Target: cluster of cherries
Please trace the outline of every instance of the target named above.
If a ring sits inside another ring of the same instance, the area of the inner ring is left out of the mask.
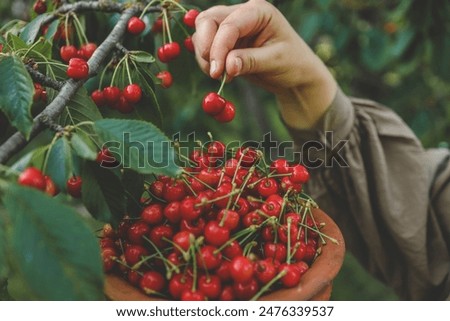
[[[234,119],[235,115],[235,105],[231,101],[227,100],[222,96],[218,93],[214,92],[210,92],[204,96],[202,103],[202,107],[205,113],[211,116],[216,120],[222,123],[226,123],[230,122]]]
[[[69,64],[67,71],[67,76],[76,80],[86,79],[89,75],[89,67],[87,62],[93,54],[97,48],[97,45],[94,43],[88,43],[83,45],[78,49],[73,45],[65,45],[60,48],[60,53],[61,59]]]
[[[104,226],[100,242],[105,272],[119,275],[146,294],[171,300],[250,300],[277,289],[295,287],[314,260],[319,246],[320,223],[315,221],[309,206],[310,199],[301,190],[310,177],[306,168],[299,164],[293,165],[281,158],[267,165],[258,150],[242,147],[233,152],[226,149],[223,143],[214,140],[204,148],[194,151],[189,157],[190,164],[179,178],[159,176],[147,186],[141,199],[142,209],[139,217],[125,216],[115,230],[108,223]]]
[[[97,106],[100,107],[108,106],[112,109],[118,110],[120,112],[125,114],[133,112],[134,108],[134,105],[140,101],[142,97],[142,90],[139,84],[132,83],[126,86],[121,90],[118,86],[109,86],[102,89],[97,89],[91,93],[91,97]]]

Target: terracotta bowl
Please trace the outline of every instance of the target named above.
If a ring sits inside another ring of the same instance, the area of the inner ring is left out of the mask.
[[[340,270],[344,261],[345,249],[345,243],[341,231],[332,219],[320,209],[314,209],[313,214],[317,222],[320,222],[325,224],[321,231],[326,235],[337,240],[338,245],[328,240],[326,244],[322,246],[321,253],[313,263],[308,271],[303,276],[298,286],[293,288],[278,290],[261,297],[259,300],[264,301],[300,301],[313,300],[322,301],[329,300],[332,292],[332,282]],[[119,276],[108,274],[105,279],[105,294],[107,299],[117,301],[159,301],[163,299],[148,296],[141,291],[130,284]]]

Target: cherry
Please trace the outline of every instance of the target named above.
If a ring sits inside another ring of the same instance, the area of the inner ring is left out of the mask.
[[[307,169],[303,166],[299,164],[292,167],[292,174],[290,178],[290,179],[293,183],[300,184],[305,184],[309,179],[309,173]]]
[[[62,46],[60,49],[60,55],[62,60],[69,63],[70,59],[77,57],[77,49],[75,46],[71,45],[65,45],[67,46]]]
[[[301,241],[297,241],[292,247],[293,257],[296,261],[300,261],[304,260],[307,254],[307,246],[305,242]],[[314,255],[315,253],[316,252],[314,248]]]
[[[156,271],[147,271],[149,272],[145,272],[141,279],[139,283],[140,288],[146,293],[149,294],[157,293],[162,291],[165,285],[165,280],[164,276],[160,273]]]
[[[270,166],[270,170],[271,172],[275,172],[277,174],[281,174],[281,175],[290,173],[292,169],[286,159],[281,158],[272,162]]]
[[[302,185],[300,184],[295,184],[291,181],[290,177],[286,176],[281,179],[281,181],[280,186],[283,191],[286,192],[289,190],[291,190],[296,193],[300,193],[302,190]]]
[[[225,157],[226,149],[226,147],[222,142],[218,141],[213,141],[208,145],[207,152],[210,157],[219,159]]]
[[[45,191],[47,195],[52,196],[56,196],[59,192],[58,188],[55,184],[53,180],[48,176],[44,176],[46,182],[46,186]]]
[[[257,282],[255,278],[251,278],[249,282],[243,283],[235,282],[232,287],[233,287],[233,291],[236,297],[237,298],[241,300],[249,300],[258,292],[259,288],[258,282]]]
[[[151,183],[149,189],[152,195],[158,198],[163,198],[163,194],[165,183],[159,180],[155,180],[155,181]]]
[[[216,275],[225,283],[232,280],[229,268],[230,266],[230,261],[224,260],[222,260],[220,265],[219,266],[215,271]]]
[[[34,83],[34,88],[33,101],[36,102],[40,100],[41,100],[42,93],[44,90],[41,84],[39,83]]]
[[[188,220],[182,219],[180,222],[180,230],[183,231],[187,231],[193,234],[194,236],[199,237],[203,235],[204,228],[206,224],[204,219],[201,217],[197,218],[199,219],[192,220]]]
[[[177,42],[169,42],[171,43],[167,43],[157,49],[157,55],[158,57],[161,62],[165,63],[169,62],[178,57],[181,51],[180,46]]]
[[[98,152],[97,156],[96,161],[100,166],[110,168],[117,167],[118,165],[118,163],[114,156],[111,153],[108,148],[104,147]]]
[[[277,273],[277,269],[273,263],[272,260],[268,259],[263,259],[265,260],[260,260],[256,262],[255,267],[255,276],[258,281],[263,284],[267,284],[269,282],[275,277]]]
[[[106,99],[103,91],[97,89],[91,93],[91,97],[97,107],[102,107],[106,105]]]
[[[186,191],[184,185],[184,184],[181,180],[177,180],[170,183],[166,184],[163,194],[165,200],[169,202],[177,201],[181,201],[186,195]]]
[[[196,256],[198,266],[202,268],[203,269],[209,270],[213,270],[219,267],[221,263],[222,259],[222,255],[220,251],[219,250],[218,252],[216,247],[211,245],[205,245],[200,248],[200,249]]]
[[[226,285],[222,290],[221,295],[220,293],[219,300],[222,301],[234,301],[236,297],[235,296],[233,288],[231,285]]]
[[[152,204],[150,205],[145,207],[142,211],[140,215],[142,220],[147,223],[151,225],[156,225],[162,222],[163,218],[163,206],[160,204]]]
[[[82,178],[79,176],[75,176],[75,175],[68,179],[66,186],[68,194],[75,198],[81,198],[82,184]]]
[[[225,257],[227,257],[228,259],[232,259],[235,257],[244,255],[243,254],[243,250],[239,243],[235,240],[234,240],[230,242],[222,251]]]
[[[170,279],[168,287],[169,291],[169,292],[174,299],[180,299],[183,291],[188,290],[192,288],[193,281],[192,277],[186,274],[178,273],[180,274],[176,274]]]
[[[289,231],[290,239],[291,244],[295,244],[293,243],[297,241],[298,228],[297,225],[293,224],[290,225],[290,229],[289,229],[287,224],[283,224],[279,226],[278,227],[278,232],[279,240],[282,242],[287,244],[288,240],[288,229]]]
[[[131,17],[127,24],[127,30],[130,34],[137,35],[138,35],[143,32],[146,26],[144,21],[141,19],[137,17]]]
[[[116,104],[114,103],[118,102],[121,94],[121,92],[119,88],[115,86],[108,86],[110,87],[106,87],[103,89],[104,95],[104,97],[107,103],[112,104]]]
[[[207,168],[211,165],[210,158],[201,151],[197,149],[196,149],[190,154],[189,159],[196,164],[196,168],[195,166],[194,169],[199,170]]]
[[[284,271],[286,273],[280,280],[282,284],[286,287],[290,288],[295,286],[299,284],[301,276],[300,272],[296,265],[292,265],[287,263],[284,263],[279,266],[278,271],[280,272]]]
[[[89,60],[92,56],[95,51],[96,51],[97,47],[98,46],[94,43],[87,43],[83,45],[82,45],[79,51],[81,57],[85,59],[85,60]]]
[[[196,207],[197,202],[195,198],[193,198],[187,197],[181,201],[180,204],[180,210],[181,216],[184,220],[191,221],[196,219],[201,215],[202,211],[201,207]]]
[[[163,29],[163,24],[164,26],[163,19],[159,17],[154,21],[154,22],[152,26],[151,31],[154,33],[158,33],[162,31]]]
[[[240,147],[236,152],[235,157],[239,162],[240,160],[240,165],[243,167],[250,167],[255,164],[258,159],[258,155],[255,149],[251,147]]]
[[[123,90],[123,95],[128,102],[132,103],[136,103],[140,101],[142,97],[142,92],[141,87],[137,84],[129,84],[131,85],[127,85]]]
[[[117,109],[120,113],[124,114],[128,114],[134,111],[134,105],[129,101],[126,98],[123,94],[123,93],[119,96],[119,100],[115,103],[114,108],[115,109]]]
[[[217,220],[221,222],[223,222],[223,226],[230,230],[233,230],[238,227],[240,221],[240,217],[238,213],[235,211],[230,210],[226,209],[222,209],[218,214],[217,216]]]
[[[235,282],[241,283],[245,283],[249,282],[252,278],[254,273],[254,268],[253,263],[250,259],[245,256],[240,255],[242,256],[237,256],[232,259],[230,265],[230,272],[231,276]]]
[[[172,239],[173,235],[173,230],[171,226],[167,225],[160,225],[153,228],[152,228],[148,236],[151,241],[159,248],[163,248],[168,246],[169,243],[166,241]]]
[[[45,0],[38,0],[34,3],[33,8],[34,12],[39,15],[45,13],[47,10],[47,6],[45,2]]]
[[[278,192],[278,188],[279,188],[278,184],[276,180],[272,178],[266,178],[261,180],[257,187],[257,190],[259,194],[263,197],[267,197]]]
[[[199,180],[205,183],[211,187],[217,187],[218,184],[220,180],[220,171],[219,171],[215,169],[207,168],[209,169],[203,169],[198,173],[197,178]]]
[[[214,115],[214,118],[218,121],[222,123],[226,123],[230,122],[234,119],[235,115],[235,108],[234,104],[227,100],[224,108],[221,112],[216,115]]]
[[[265,257],[268,258],[282,262],[286,260],[287,254],[287,249],[285,245],[281,243],[277,243],[265,242],[263,246],[263,252]]]
[[[111,224],[108,223],[104,225],[102,229],[102,236],[108,238],[115,238],[116,236],[116,234]]]
[[[42,172],[38,169],[34,167],[28,167],[19,175],[18,182],[20,185],[32,187],[42,191],[45,191],[47,183],[45,178]]]
[[[185,38],[184,43],[185,48],[190,52],[195,52],[194,44],[193,43],[192,38],[191,36],[187,36],[189,37]]]
[[[249,213],[250,209],[250,205],[248,201],[247,200],[243,198],[239,198],[237,201],[236,212],[242,217],[248,213]]]
[[[203,301],[206,299],[204,295],[204,294],[199,291],[196,291],[191,289],[187,289],[183,291],[181,295],[181,300],[184,301]]]
[[[278,217],[280,214],[282,206],[282,203],[279,202],[275,199],[270,199],[270,196],[266,201],[261,207],[261,209],[265,214],[269,216]]]
[[[198,15],[199,15],[199,11],[195,9],[189,9],[185,14],[183,18],[183,21],[185,25],[191,28],[195,28],[195,21]]]
[[[226,102],[226,101],[223,97],[218,94],[214,92],[211,92],[204,96],[202,103],[202,107],[205,113],[206,113],[213,116],[218,115],[225,110]]]
[[[171,223],[177,223],[181,221],[180,202],[178,201],[174,201],[169,203],[164,207],[163,214],[168,220]]]
[[[126,274],[126,279],[127,277],[128,282],[135,286],[138,286],[142,277],[141,276],[138,271],[132,270],[128,270]]]
[[[226,208],[229,202],[230,197],[225,197],[228,195],[232,192],[232,187],[231,183],[225,183],[227,182],[223,183],[219,186],[218,187],[214,193],[213,196],[214,199],[218,199],[213,203],[216,205],[221,208]]]
[[[127,235],[128,240],[132,243],[141,245],[145,243],[145,241],[143,237],[147,235],[150,231],[150,227],[143,221],[137,221],[131,225],[128,230]]]
[[[78,58],[71,58],[69,61],[69,66],[67,70],[67,76],[76,80],[80,80],[85,79],[89,76],[89,67],[87,63],[84,59]]]
[[[113,270],[115,268],[116,264],[117,252],[114,248],[111,247],[107,247],[102,249],[101,253],[103,264],[103,268],[104,272],[109,272]]]
[[[189,250],[191,243],[190,239],[193,234],[187,231],[180,231],[173,236],[172,240],[174,244],[174,248],[176,252],[180,253],[180,249],[186,252]]]
[[[262,216],[257,212],[259,211],[252,211],[243,216],[242,222],[243,226],[248,227],[252,226],[253,225],[258,225],[262,224],[263,220],[264,220]]]
[[[220,278],[216,275],[211,275],[207,276],[205,275],[201,275],[198,281],[198,287],[199,291],[205,295],[208,299],[213,300],[217,299],[220,295],[222,291],[222,284]]]
[[[225,163],[224,170],[225,174],[229,177],[233,177],[236,172],[238,168],[238,160],[234,158],[229,158]]]
[[[156,77],[161,80],[161,85],[163,88],[167,88],[171,87],[173,83],[173,79],[172,74],[168,71],[161,71],[156,74]]]
[[[141,261],[142,257],[148,256],[149,254],[148,250],[144,247],[140,245],[134,244],[130,244],[125,247],[124,255],[126,263],[130,266],[134,266],[136,264]]]
[[[207,223],[205,227],[204,232],[205,241],[211,245],[220,246],[222,245],[230,239],[230,231],[228,228],[219,225],[219,222],[215,221],[211,221]]]

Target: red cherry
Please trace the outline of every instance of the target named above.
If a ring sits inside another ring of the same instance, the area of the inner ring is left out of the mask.
[[[197,149],[190,154],[189,159],[194,162],[197,166],[193,167],[196,171],[199,170],[207,168],[211,165],[210,158],[201,151]]]
[[[255,276],[258,281],[263,284],[267,284],[269,282],[275,277],[277,273],[277,269],[273,263],[272,260],[268,259],[263,259],[265,260],[260,260],[256,262],[255,267]]]
[[[243,283],[247,283],[248,282],[252,279],[254,272],[254,268],[253,263],[250,259],[245,256],[236,256],[231,260],[230,267],[230,272],[231,276],[235,282]]]
[[[165,280],[164,276],[160,273],[155,271],[147,271],[149,272],[145,272],[141,279],[139,283],[140,288],[146,293],[149,294],[157,293],[162,291],[165,285]]]
[[[192,38],[191,36],[187,36],[189,37],[185,38],[184,43],[185,48],[190,52],[195,52],[194,44],[193,43]]]
[[[85,60],[89,60],[92,56],[95,51],[96,51],[97,47],[98,46],[94,43],[87,43],[80,47],[80,53],[81,57],[85,59]]]
[[[234,240],[228,244],[222,251],[225,257],[227,257],[228,259],[232,259],[235,257],[244,255],[243,254],[243,250],[239,243],[235,240]]]
[[[117,109],[120,113],[124,114],[128,114],[134,111],[134,105],[129,101],[126,98],[122,93],[119,97],[119,100],[115,103],[114,108],[115,109]]]
[[[300,184],[295,184],[291,181],[290,177],[286,176],[281,179],[280,187],[281,186],[282,191],[286,192],[289,190],[291,190],[296,193],[300,193],[302,190],[302,185]]]
[[[74,176],[68,179],[66,186],[67,184],[67,190],[68,194],[75,198],[81,198],[82,185],[82,181],[81,177],[77,176]]]
[[[97,107],[101,107],[105,106],[106,102],[105,96],[103,91],[101,90],[96,90],[92,92],[91,95],[92,100],[93,100]]]
[[[287,244],[288,240],[288,226],[287,224],[283,224],[279,226],[278,227],[278,232],[279,240],[282,242]],[[297,241],[298,229],[297,225],[291,224],[290,227],[289,231],[290,239],[291,244],[293,244]]]
[[[140,101],[142,97],[142,92],[141,87],[137,84],[130,84],[123,89],[123,95],[129,103],[136,103]]]
[[[204,228],[206,224],[204,219],[201,217],[197,218],[199,219],[192,220],[188,220],[182,219],[180,222],[180,231],[187,231],[191,233],[195,236],[198,237],[203,235]]]
[[[127,237],[130,242],[134,244],[138,244],[141,245],[145,243],[145,239],[143,237],[147,235],[150,231],[150,227],[145,222],[141,221],[136,221],[136,222],[132,224],[129,228],[127,232]]]
[[[167,218],[170,223],[176,223],[180,222],[181,218],[180,206],[180,202],[176,201],[175,201],[168,203],[165,207],[163,211],[163,215]]]
[[[60,49],[60,55],[62,60],[69,63],[70,59],[78,57],[77,56],[77,49],[75,46],[71,45],[65,45],[67,46],[62,46]]]
[[[181,299],[181,296],[184,290],[188,290],[192,288],[193,281],[192,277],[186,274],[180,273],[181,274],[176,274],[170,279],[168,289],[169,287],[169,292],[173,298],[178,300]]]
[[[216,190],[213,195],[213,199],[218,199],[213,203],[216,205],[221,208],[226,208],[230,200],[230,197],[225,197],[228,195],[232,192],[233,187],[232,187],[231,183],[222,183]]]
[[[159,17],[159,18],[156,19],[153,24],[151,30],[154,33],[158,33],[162,31],[163,29],[163,19]]]
[[[186,192],[183,181],[177,181],[179,180],[172,182],[169,183],[165,186],[163,195],[165,200],[169,202],[177,201],[181,201],[186,195]]]
[[[222,290],[221,295],[220,293],[219,300],[222,301],[233,301],[236,299],[233,288],[231,285],[226,285]]]
[[[221,279],[223,283],[225,283],[232,280],[231,277],[231,275],[229,269],[230,265],[230,261],[222,260],[221,264],[219,266],[215,271],[216,275]]]
[[[46,182],[46,186],[45,191],[47,195],[51,196],[55,196],[59,193],[58,188],[55,184],[53,180],[48,176],[44,176]]]
[[[163,194],[165,183],[159,180],[155,180],[157,181],[152,182],[149,188],[150,191],[152,195],[158,198],[163,198]]]
[[[138,35],[143,32],[146,26],[144,21],[137,17],[132,17],[128,22],[127,26],[127,30],[130,34],[137,35]]]
[[[222,259],[222,255],[220,251],[217,251],[217,247],[209,245],[205,245],[200,248],[200,249],[196,256],[197,264],[197,265],[203,269],[209,270],[213,270],[217,268],[218,268],[221,263]]]
[[[199,15],[199,11],[195,9],[189,9],[185,14],[183,18],[183,21],[186,26],[193,28],[195,28],[195,21],[198,15]]]
[[[224,223],[222,225],[230,230],[233,230],[238,227],[240,221],[240,217],[238,213],[235,211],[224,209],[223,209],[218,213],[217,218],[217,220]]]
[[[265,242],[263,246],[263,251],[265,258],[267,258],[281,262],[285,261],[287,256],[287,249],[285,245],[281,243],[277,243]]]
[[[227,101],[223,110],[218,114],[213,117],[218,121],[222,123],[226,123],[230,122],[234,119],[235,115],[235,108],[234,104],[229,101]]]
[[[163,206],[160,204],[151,204],[143,209],[140,215],[142,220],[147,223],[151,225],[156,225],[162,222],[163,218]]]
[[[258,211],[252,211],[243,216],[242,223],[245,227],[249,227],[253,225],[261,225],[264,219],[259,213]]]
[[[261,180],[259,184],[257,186],[257,190],[260,196],[264,197],[268,197],[269,196],[277,193],[279,188],[278,184],[276,180],[272,178],[266,178]]]
[[[309,179],[309,173],[307,169],[302,165],[298,164],[298,165],[293,166],[292,170],[292,174],[290,177],[290,179],[293,183],[298,184],[305,184]]]
[[[292,249],[293,257],[296,261],[301,261],[305,259],[307,252],[307,246],[305,242],[301,241],[297,241],[296,243],[292,245]]]
[[[225,227],[219,225],[219,222],[215,221],[211,221],[207,223],[205,227],[204,232],[205,241],[210,244],[216,246],[220,246],[222,245],[230,239],[230,230]]]
[[[279,196],[275,194],[274,194],[270,196],[269,196],[261,207],[261,209],[266,215],[271,216],[278,217],[280,214],[282,207],[282,199],[280,196],[281,200],[281,203],[278,198],[279,197],[272,197],[275,196]]]
[[[215,275],[211,275],[207,276],[205,275],[201,275],[198,281],[198,287],[199,291],[205,295],[208,299],[213,300],[217,299],[220,295],[222,291],[222,286],[221,281],[219,277]]]
[[[204,295],[204,294],[199,291],[196,291],[191,289],[187,289],[183,291],[181,295],[181,300],[184,301],[203,301],[206,299]]]
[[[290,173],[292,169],[287,161],[287,160],[280,158],[282,159],[278,159],[272,162],[270,166],[270,170],[271,172],[275,172],[277,174],[281,174],[281,175]]]
[[[251,280],[245,283],[234,282],[233,287],[233,291],[237,299],[244,300],[249,300],[258,292],[259,288],[258,282],[257,282],[255,278],[252,278]]]
[[[229,158],[225,163],[224,169],[225,173],[228,177],[233,177],[236,172],[238,168],[238,160],[234,158]]]
[[[126,276],[127,279],[129,283],[135,286],[138,286],[140,282],[141,278],[141,276],[139,272],[134,270],[128,270]]]
[[[161,85],[163,88],[167,88],[171,87],[173,83],[173,79],[172,74],[168,71],[162,71],[158,73],[157,72],[156,77],[161,80]]]
[[[176,42],[170,42],[172,43],[167,43],[162,46],[158,48],[157,55],[160,61],[164,63],[165,63],[169,62],[178,57],[181,51],[180,45]]]
[[[203,169],[198,173],[197,178],[197,179],[211,187],[217,187],[218,184],[220,180],[220,171],[215,169],[209,168],[207,169]]]
[[[69,61],[69,66],[67,70],[67,76],[76,80],[86,79],[89,75],[89,67],[87,63],[84,59],[78,58],[71,58]]]
[[[111,153],[108,148],[104,147],[101,151],[99,151],[97,156],[96,161],[100,166],[110,168],[118,166],[118,163],[116,159]]]
[[[278,271],[280,272],[284,271],[286,274],[280,280],[283,285],[288,288],[294,287],[295,286],[299,284],[301,277],[301,275],[299,269],[294,265],[286,263],[284,263],[279,266]]]
[[[34,12],[39,15],[45,13],[47,10],[47,6],[45,2],[45,0],[38,0],[34,3],[33,8]]]
[[[236,160],[240,161],[241,166],[244,167],[250,167],[254,164],[255,164],[258,159],[258,155],[256,150],[254,148],[250,147],[241,147],[236,151],[235,158]]]
[[[104,99],[105,97],[106,102],[112,105],[119,101],[119,100],[121,93],[120,89],[118,87],[114,86],[108,86],[110,87],[106,87],[103,89],[104,95]]]
[[[33,101],[36,102],[40,100],[41,100],[42,93],[44,89],[40,83],[34,83],[34,90]]]
[[[226,105],[226,101],[223,97],[218,94],[214,92],[209,92],[203,99],[202,103],[202,107],[205,113],[209,115],[213,115],[214,116],[219,114],[224,111]]]
[[[168,240],[172,239],[173,235],[173,229],[171,226],[167,225],[160,225],[152,228],[148,236],[148,237],[157,247],[161,249],[167,247],[169,244]]]
[[[115,268],[116,264],[117,252],[114,248],[111,247],[107,247],[102,249],[101,253],[103,264],[103,268],[104,272],[109,272],[113,270]]]
[[[141,261],[142,257],[148,256],[149,254],[148,250],[144,247],[140,245],[132,244],[125,246],[125,248],[124,255],[126,263],[130,266],[134,266],[136,264]]]
[[[237,201],[237,203],[236,210],[239,215],[239,216],[243,217],[244,215],[248,214],[250,210],[250,206],[249,202],[245,199],[243,198],[239,198]]]
[[[185,220],[189,221],[197,219],[200,215],[201,215],[202,211],[201,207],[196,206],[197,202],[195,198],[186,197],[186,198],[181,201],[180,205],[180,209],[181,217]]]
[[[20,185],[32,187],[42,191],[45,191],[46,187],[46,181],[44,176],[42,172],[38,169],[33,167],[30,167],[26,169],[19,175],[18,182]]]
[[[191,243],[190,239],[193,234],[187,231],[180,231],[174,235],[172,240],[174,244],[175,253],[176,252],[180,253],[180,250],[184,250],[182,251],[186,252],[189,250]]]
[[[213,141],[208,145],[207,152],[210,157],[215,158],[223,158],[225,155],[226,151],[226,147],[222,142],[218,141]]]

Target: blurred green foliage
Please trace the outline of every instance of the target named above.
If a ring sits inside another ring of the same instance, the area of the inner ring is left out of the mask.
[[[414,131],[426,147],[447,146],[450,132],[450,18],[450,2],[446,0],[315,0],[273,0],[273,4],[277,5],[298,32],[332,71],[345,93],[375,100],[395,110]],[[290,139],[279,118],[274,96],[253,86],[242,79],[237,79],[225,87],[225,96],[237,105],[237,117],[231,124],[219,125],[201,111],[200,102],[205,92],[219,89],[219,84],[201,73],[192,55],[183,52],[183,57],[169,66],[176,84],[169,90],[157,88],[164,119],[162,129],[169,135],[180,132],[185,137],[192,132],[196,131],[196,139],[207,140],[209,131],[215,137],[227,142],[237,140],[261,140],[264,133],[272,131],[272,138],[280,141]],[[349,253],[343,269],[335,281],[333,295],[333,300],[395,300],[396,297],[390,289],[375,280],[362,269]],[[25,19],[24,13],[30,12],[32,0],[3,0],[0,4],[0,21],[2,25],[13,18]],[[218,1],[208,0],[187,0],[183,1],[203,9],[216,4],[235,4],[243,1],[231,0]],[[181,32],[174,34],[175,40],[182,40],[185,34]],[[156,46],[161,40],[159,35],[155,40]],[[28,9],[24,10],[22,4],[28,4]],[[93,39],[98,35],[90,34]],[[93,29],[97,32],[103,28]]]

